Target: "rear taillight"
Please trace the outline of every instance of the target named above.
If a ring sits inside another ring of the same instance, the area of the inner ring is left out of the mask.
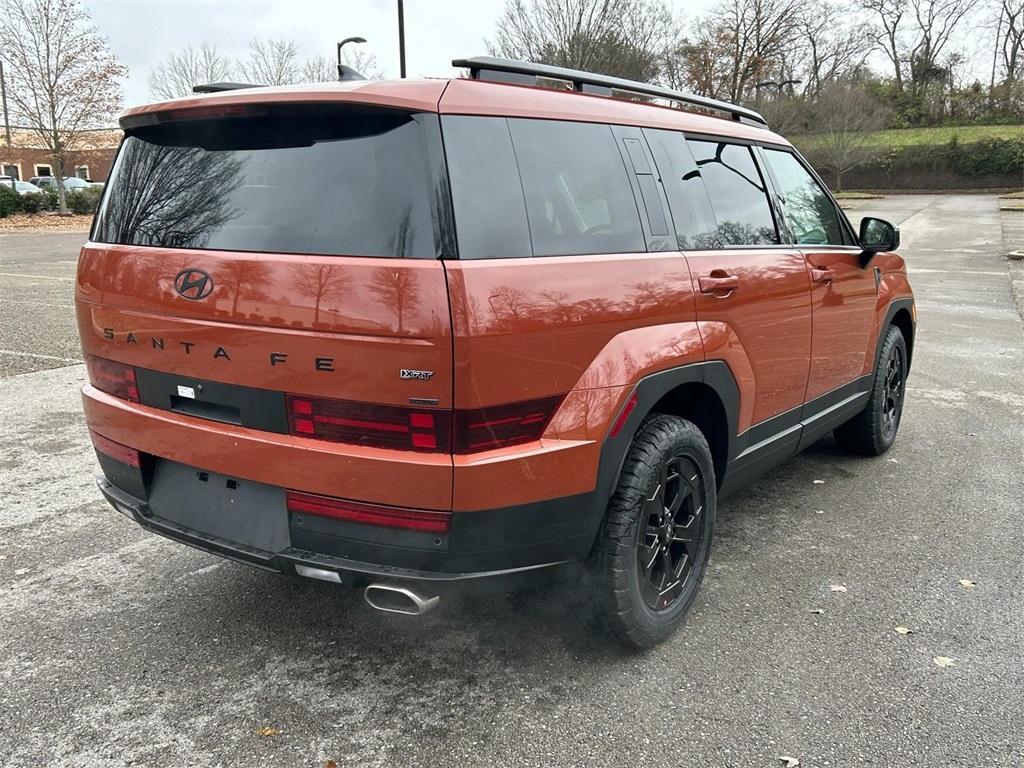
[[[139,394],[134,367],[125,364],[100,357],[88,355],[86,361],[89,380],[96,388],[111,395],[139,403]]]
[[[291,491],[286,494],[288,512],[295,514],[304,514],[363,524],[438,534],[446,534],[450,531],[451,512],[426,511],[375,505]]]
[[[105,437],[90,429],[90,435],[95,449],[101,453],[115,460],[132,467],[137,468],[141,466],[140,454],[137,450],[116,442]]]
[[[286,395],[290,434],[332,441],[384,448],[445,453],[450,450],[450,411],[439,409],[418,409],[377,405],[339,400]]]
[[[539,439],[565,396],[561,395],[541,399],[469,410],[424,409],[377,405],[288,394],[286,398],[290,434],[337,442],[392,449],[445,453],[471,453],[520,444]]]
[[[515,445],[539,439],[565,396],[559,395],[535,400],[455,412],[454,453],[470,453]]]

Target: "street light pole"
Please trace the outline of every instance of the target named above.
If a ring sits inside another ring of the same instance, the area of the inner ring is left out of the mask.
[[[0,59],[0,100],[2,103],[6,141],[8,149],[12,149],[12,142],[8,108],[3,63]]]
[[[404,4],[403,0],[397,0],[398,20],[399,47],[400,65],[400,77],[404,79],[406,75],[405,35],[404,16]]]
[[[367,42],[365,38],[358,36],[351,37],[348,37],[337,43],[337,68],[339,81],[344,80],[345,78],[345,66],[342,61],[342,47],[349,43],[355,43],[359,44]]]

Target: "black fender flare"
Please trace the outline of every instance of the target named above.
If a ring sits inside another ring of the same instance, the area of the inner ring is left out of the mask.
[[[874,365],[872,369],[872,376],[877,369],[883,339],[897,312],[904,309],[910,314],[912,326],[912,337],[906,340],[908,350],[907,373],[909,373],[913,354],[909,354],[914,345],[914,338],[916,334],[916,325],[914,311],[915,301],[911,297],[894,299],[888,304],[884,320],[880,325],[878,336],[876,344]]]
[[[597,515],[603,517],[605,508],[614,492],[632,440],[643,421],[661,399],[679,386],[691,383],[704,383],[718,395],[726,414],[728,439],[727,460],[731,460],[739,450],[737,436],[739,412],[739,389],[731,371],[724,361],[714,360],[685,365],[652,373],[639,380],[621,408],[625,409],[635,393],[638,400],[616,436],[609,433],[603,444],[598,469],[594,501]]]

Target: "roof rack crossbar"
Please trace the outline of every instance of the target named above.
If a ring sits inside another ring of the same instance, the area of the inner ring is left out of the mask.
[[[468,68],[473,79],[500,80],[506,82],[519,82],[514,76],[551,79],[569,82],[575,91],[598,94],[613,91],[639,94],[676,101],[703,109],[728,114],[733,120],[763,128],[768,128],[767,120],[758,112],[735,104],[676,90],[625,79],[554,66],[485,56],[452,60],[452,67]]]

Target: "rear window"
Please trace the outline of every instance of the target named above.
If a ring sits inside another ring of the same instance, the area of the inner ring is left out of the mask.
[[[91,239],[103,243],[241,251],[389,257],[435,257],[437,253],[423,121],[432,117],[399,111],[292,107],[288,111],[238,117],[177,122],[131,130],[126,136],[109,180]]]

